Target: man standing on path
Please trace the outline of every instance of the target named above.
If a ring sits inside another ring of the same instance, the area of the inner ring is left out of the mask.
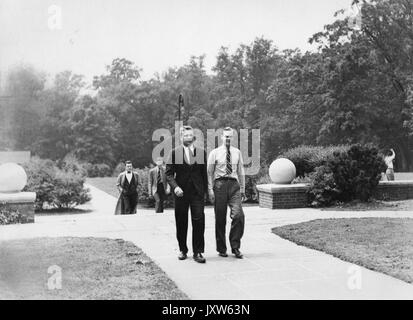
[[[118,176],[116,185],[118,189],[120,195],[117,203],[115,211],[115,215],[131,214],[135,214],[138,202],[138,195],[139,177],[137,173],[133,171],[133,166],[131,161],[126,161],[125,164],[126,167],[124,172],[123,172]]]
[[[233,139],[233,129],[228,127],[223,130],[222,140],[223,144],[211,152],[208,158],[207,173],[208,171],[208,186],[209,198],[214,204],[216,222],[215,226],[216,242],[218,254],[222,257],[227,257],[227,251],[225,231],[226,230],[227,208],[229,205],[231,211],[230,216],[232,220],[231,228],[229,238],[232,251],[236,258],[242,259],[243,255],[240,251],[241,239],[244,232],[245,219],[242,204],[245,198],[245,173],[243,165],[243,159],[240,150],[230,145]]]
[[[187,242],[188,218],[188,209],[191,208],[192,230],[192,237],[193,257],[196,262],[203,263],[206,261],[202,254],[204,250],[205,213],[204,215],[205,196],[207,193],[207,187],[206,152],[201,148],[195,148],[194,143],[194,133],[192,127],[188,126],[184,126],[181,132],[182,145],[172,150],[167,162],[166,169],[166,177],[175,195],[175,215],[177,238],[179,245],[180,254],[178,260],[186,260],[188,251]]]
[[[163,164],[163,158],[159,156],[156,160],[156,165],[158,165],[149,171],[148,184],[148,191],[149,195],[154,197],[155,201],[155,213],[162,213],[164,210],[164,201],[170,192],[170,188],[166,180],[165,170]]]

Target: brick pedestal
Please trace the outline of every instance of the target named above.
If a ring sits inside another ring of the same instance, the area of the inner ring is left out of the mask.
[[[20,192],[18,193],[0,193],[0,207],[10,211],[19,211],[22,216],[22,223],[34,223],[35,221],[34,205],[36,197],[36,193],[30,192]]]
[[[278,184],[268,184],[264,185],[257,185],[257,189],[259,193],[259,206],[265,208],[275,209],[302,208],[308,206],[308,199],[307,195],[308,185],[304,184],[288,184],[284,185]]]

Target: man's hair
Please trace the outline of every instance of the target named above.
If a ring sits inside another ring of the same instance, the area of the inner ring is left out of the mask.
[[[190,126],[183,126],[181,129],[182,134],[184,131],[189,131],[194,129]]]
[[[393,153],[389,148],[386,153],[386,156],[392,156],[393,154]]]
[[[180,128],[180,134],[182,137],[185,132],[186,131],[193,131],[193,128],[190,126],[187,125]]]
[[[225,131],[229,131],[233,132],[233,129],[230,127],[225,127],[223,130],[223,134]]]
[[[130,165],[128,164],[132,165],[132,161],[128,160],[126,162],[125,160],[125,165]]]

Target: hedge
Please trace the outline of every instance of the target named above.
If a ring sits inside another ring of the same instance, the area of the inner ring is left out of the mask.
[[[326,164],[330,160],[334,157],[334,152],[346,152],[350,147],[349,145],[327,146],[307,146],[303,145],[288,150],[280,155],[278,158],[286,158],[292,161],[296,168],[296,176],[302,178],[311,173],[315,171],[316,168]]]
[[[336,151],[330,159],[324,164],[318,167],[310,177],[312,181],[309,190],[309,198],[313,206],[324,206],[329,205],[337,201],[346,202],[357,199],[363,201],[368,201],[372,196],[378,185],[381,178],[381,174],[386,168],[383,158],[376,147],[372,145],[368,145],[354,144],[345,152]]]
[[[84,188],[84,185],[86,177],[82,169],[74,165],[65,163],[57,163],[51,160],[46,160],[34,157],[30,162],[24,165],[28,178],[28,182],[24,191],[36,192],[36,197],[35,208],[37,211],[49,208],[54,208],[63,209],[72,208],[87,202],[91,199],[87,189]]]

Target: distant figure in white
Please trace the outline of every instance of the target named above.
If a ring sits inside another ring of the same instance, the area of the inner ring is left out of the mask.
[[[386,175],[388,181],[393,181],[395,180],[394,173],[393,162],[395,158],[396,155],[393,149],[390,149],[386,154],[384,160],[387,166]]]

